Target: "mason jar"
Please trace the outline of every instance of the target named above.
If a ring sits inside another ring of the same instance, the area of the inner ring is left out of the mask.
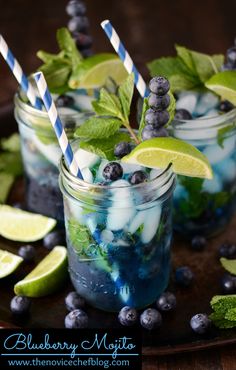
[[[34,108],[26,102],[23,94],[20,92],[15,95],[14,104],[15,102],[15,118],[18,124],[21,142],[21,150],[23,162],[25,179],[25,197],[26,205],[28,210],[54,218],[63,223],[63,203],[61,193],[59,189],[58,180],[59,171],[58,167],[61,151],[56,136],[49,120],[47,112],[38,110]],[[91,110],[86,112],[73,110],[68,108],[60,108],[59,114],[69,139],[73,137],[75,129],[85,121],[91,114]],[[87,98],[87,107],[91,106],[92,97],[88,96],[82,91],[82,95],[78,93],[78,101],[82,102],[81,110],[85,105],[85,101]]]
[[[200,150],[208,159],[212,167],[214,176],[212,180],[178,176],[177,185],[174,194],[174,229],[190,238],[196,235],[203,235],[207,237],[213,236],[221,232],[230,221],[235,211],[236,201],[236,108],[229,112],[220,115],[189,120],[174,120],[170,129],[171,135],[188,142]]]
[[[92,184],[81,180],[73,176],[68,170],[62,157],[60,164],[60,188],[63,194],[66,233],[69,263],[69,271],[72,282],[76,290],[87,302],[93,306],[106,311],[119,311],[123,306],[128,305],[139,309],[148,306],[165,290],[168,284],[170,271],[170,252],[172,236],[172,195],[175,184],[175,176],[172,170],[171,165],[151,180],[137,185],[122,186],[118,180],[110,185]]]

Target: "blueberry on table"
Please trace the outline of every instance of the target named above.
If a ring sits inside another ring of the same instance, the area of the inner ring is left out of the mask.
[[[219,109],[221,110],[219,111],[226,113],[230,111],[234,108],[234,105],[228,101],[226,100],[222,101],[221,101]]]
[[[220,257],[224,257],[230,259],[236,258],[236,245],[234,244],[227,243],[223,243],[219,248],[219,255]]]
[[[65,327],[69,329],[80,328],[87,328],[88,324],[88,317],[86,313],[82,310],[81,309],[77,309],[68,313],[65,318]]]
[[[107,180],[109,180],[114,181],[119,179],[122,178],[123,174],[123,170],[121,165],[119,163],[115,162],[110,162],[104,167],[103,172],[103,177]]]
[[[148,98],[148,102],[149,106],[155,110],[163,110],[167,109],[170,103],[170,96],[167,94],[162,96],[158,96],[155,94],[151,92]]]
[[[10,303],[10,307],[11,311],[13,314],[21,315],[25,315],[30,312],[28,311],[30,310],[31,302],[29,298],[25,296],[14,296]]]
[[[74,101],[73,97],[72,97],[68,95],[63,94],[59,96],[58,96],[55,102],[55,103],[57,107],[70,107],[74,105]]]
[[[189,287],[192,283],[194,279],[194,275],[190,268],[186,266],[182,266],[182,267],[177,268],[175,272],[175,280],[178,285],[185,287]]]
[[[124,306],[120,311],[118,315],[118,319],[120,323],[124,326],[130,326],[134,325],[137,321],[138,317],[138,314],[136,309],[128,306]]]
[[[69,20],[68,24],[68,28],[71,33],[76,32],[87,31],[87,30],[89,26],[89,22],[87,17],[83,16],[76,16]]]
[[[236,292],[236,277],[233,276],[229,274],[225,274],[222,279],[221,281],[221,285],[222,289],[225,294],[232,294]]]
[[[200,313],[193,316],[190,321],[190,325],[193,331],[199,334],[205,334],[209,329],[211,325],[211,321],[205,313]]]
[[[130,143],[126,142],[121,142],[117,144],[116,145],[114,149],[114,153],[117,158],[121,158],[130,153],[132,149]]]
[[[31,245],[26,245],[21,247],[20,247],[18,251],[18,255],[23,258],[26,262],[31,262],[35,259],[36,253],[35,247]]]
[[[149,308],[144,311],[143,312],[140,317],[140,323],[145,329],[152,330],[152,329],[160,327],[162,323],[162,317],[160,313],[160,312],[155,309],[151,308]]]
[[[153,125],[146,125],[142,131],[142,138],[144,141],[147,140],[158,137],[167,137],[168,135],[168,131],[164,128],[163,127],[159,129],[154,128]]]
[[[65,245],[65,231],[63,230],[55,230],[48,234],[44,237],[43,242],[44,247],[45,247],[50,250],[52,249],[57,245]]]
[[[68,3],[68,5],[66,7],[66,11],[68,15],[74,17],[74,16],[83,15],[86,13],[86,7],[83,1],[74,0],[70,0]]]
[[[85,306],[85,302],[84,298],[80,296],[77,292],[73,291],[69,293],[68,294],[65,298],[65,304],[68,311],[72,311],[76,309],[82,308]]]
[[[161,96],[165,95],[169,90],[170,89],[170,85],[168,80],[165,77],[159,76],[152,78],[149,84],[150,91],[155,94]]]
[[[162,311],[173,311],[176,307],[176,298],[174,294],[170,292],[166,291],[168,292],[165,292],[157,299],[156,304],[158,309]]]
[[[192,119],[192,115],[191,114],[188,110],[184,109],[177,109],[175,115],[174,119],[179,120],[190,120]]]
[[[164,110],[165,111],[156,111],[151,108],[147,110],[145,116],[145,122],[148,126],[148,124],[153,125],[154,128],[158,128],[163,126],[168,123],[170,117],[168,111]]]
[[[134,172],[130,175],[129,180],[129,182],[133,185],[139,184],[144,182],[147,181],[148,176],[147,175],[144,171],[139,170]]]
[[[206,246],[207,242],[205,237],[198,235],[196,235],[196,236],[192,238],[191,242],[191,246],[192,250],[197,251],[202,251]]]
[[[236,46],[234,46],[230,48],[227,51],[226,56],[228,64],[230,64],[234,69],[236,66]]]

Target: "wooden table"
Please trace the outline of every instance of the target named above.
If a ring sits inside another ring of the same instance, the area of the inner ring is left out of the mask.
[[[194,2],[189,0],[168,0],[164,1],[150,0],[143,1],[133,0],[121,0],[117,1],[105,0],[87,0],[88,10],[91,26],[91,31],[95,40],[94,50],[98,52],[112,50],[98,23],[107,18],[111,19],[118,32],[143,75],[148,79],[148,72],[144,64],[157,56],[174,54],[173,45],[179,43],[200,51],[211,53],[219,53],[225,50],[233,43],[236,8],[235,0],[222,1],[218,0],[199,0]],[[34,55],[39,48],[49,51],[56,51],[55,32],[58,27],[65,26],[68,19],[64,11],[67,0],[42,0],[36,3],[29,0],[9,2],[0,0],[0,31],[5,37],[27,74],[36,69],[40,63]],[[236,345],[225,347],[175,355],[153,357],[149,356],[143,358],[143,369],[148,370],[219,370],[236,370]],[[5,63],[1,59],[0,68],[0,79],[1,83],[0,96],[0,106],[7,109],[17,85]],[[4,120],[2,133],[7,134],[15,128]]]

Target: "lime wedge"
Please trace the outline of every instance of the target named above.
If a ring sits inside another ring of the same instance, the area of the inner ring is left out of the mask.
[[[224,99],[229,101],[233,104],[236,105],[236,71],[226,71],[215,74],[209,80],[205,82],[205,86],[209,89],[213,91]]]
[[[35,214],[17,209],[6,205],[0,205],[0,235],[10,240],[24,242],[33,242],[41,239],[49,232],[54,228],[56,224],[56,220],[41,215]]]
[[[70,78],[69,83],[69,87],[73,89],[79,88],[83,88],[90,89],[97,88],[103,86],[106,82],[107,78],[110,77],[119,85],[124,81],[128,74],[121,60],[114,54],[98,54],[83,60],[75,71]]]
[[[0,250],[0,278],[6,277],[7,276],[14,272],[21,263],[22,263],[23,259],[21,257],[4,250]]]
[[[20,295],[31,297],[40,297],[48,295],[52,293],[58,289],[67,277],[67,251],[65,247],[61,246],[56,246],[24,279],[20,281],[14,286],[14,290],[15,294]]]
[[[193,146],[187,143],[177,139],[169,137],[160,137],[144,141],[140,144],[128,155],[122,158],[122,161],[135,164],[140,164],[152,168],[166,168],[171,162],[173,166],[173,171],[178,174],[193,177],[207,178],[211,179],[213,177],[210,165],[206,157],[198,150]]]

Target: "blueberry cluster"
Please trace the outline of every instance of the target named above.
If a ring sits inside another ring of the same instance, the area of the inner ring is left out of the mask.
[[[149,88],[151,92],[148,98],[148,103],[150,108],[147,111],[145,115],[145,126],[142,132],[142,139],[146,140],[157,137],[163,137],[168,136],[168,131],[163,127],[169,122],[169,114],[167,110],[170,103],[170,97],[168,94],[170,87],[169,81],[163,77],[159,76],[152,79],[149,84]]]
[[[92,55],[92,49],[91,51],[92,42],[92,38],[89,34],[88,30],[89,28],[89,21],[86,15],[86,11],[87,11],[85,3],[81,0],[70,0],[66,7],[66,12],[71,18],[68,23],[68,28],[72,35],[81,54],[85,57]]]
[[[236,37],[234,41],[234,46],[233,46],[227,50],[226,55],[226,60],[224,65],[223,63],[222,69],[223,71],[232,70],[236,70]]]

